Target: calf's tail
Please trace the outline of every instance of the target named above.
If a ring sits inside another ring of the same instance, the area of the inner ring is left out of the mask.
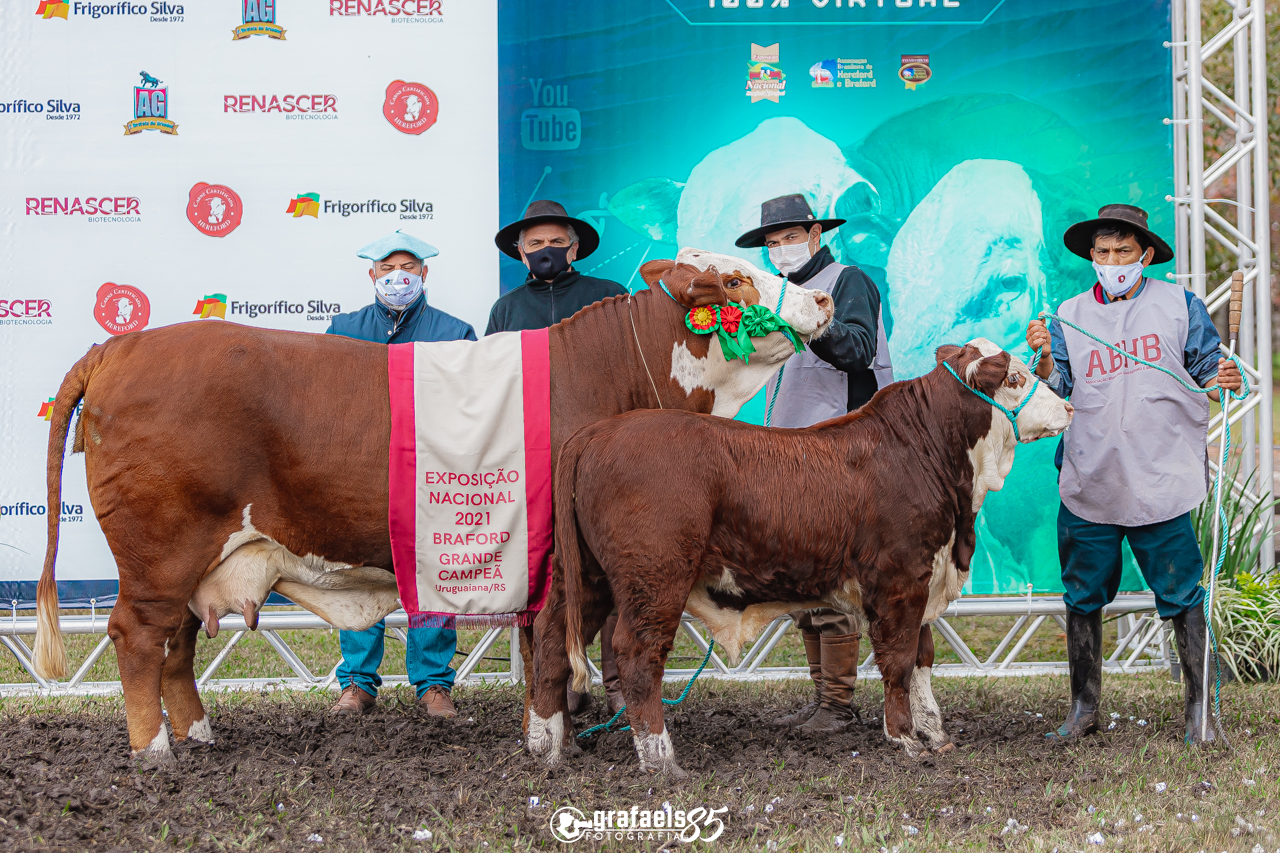
[[[42,572],[37,588],[37,627],[33,657],[34,670],[43,678],[50,680],[65,678],[69,671],[66,651],[59,623],[59,602],[54,569],[59,539],[62,474],[66,441],[72,416],[83,397],[90,377],[102,358],[103,347],[95,346],[76,363],[64,379],[53,403],[47,457],[48,517],[48,534],[46,554]],[[83,451],[83,438],[78,428],[73,452]]]
[[[572,436],[563,446],[559,457],[554,490],[555,510],[555,551],[560,565],[565,591],[565,647],[573,674],[571,686],[576,692],[588,692],[590,676],[582,634],[582,609],[584,593],[582,579],[582,558],[576,512],[576,494],[577,466],[587,442],[581,431]]]

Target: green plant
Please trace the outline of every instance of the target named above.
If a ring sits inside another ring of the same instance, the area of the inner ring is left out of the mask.
[[[1270,493],[1256,500],[1247,494],[1256,476],[1256,469],[1239,485],[1240,455],[1235,455],[1228,467],[1226,480],[1223,485],[1223,509],[1225,516],[1225,530],[1229,532],[1226,554],[1217,580],[1220,586],[1232,585],[1237,575],[1243,572],[1253,572],[1259,564],[1262,540],[1255,532],[1266,514],[1272,513],[1280,501],[1272,500]],[[1205,581],[1206,585],[1216,563],[1217,555],[1213,552],[1214,496],[1212,488],[1202,504],[1192,511],[1192,520],[1205,566]]]

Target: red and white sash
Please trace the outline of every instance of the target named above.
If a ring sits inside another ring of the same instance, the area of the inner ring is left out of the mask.
[[[545,329],[487,336],[483,340],[388,345],[391,420],[389,484],[389,519],[394,569],[402,603],[412,627],[431,626],[529,624],[544,604],[551,580],[552,520],[548,334]]]

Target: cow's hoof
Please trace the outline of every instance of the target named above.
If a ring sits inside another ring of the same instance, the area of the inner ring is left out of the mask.
[[[177,763],[170,746],[168,733],[162,724],[158,734],[146,748],[132,751],[131,756],[137,764],[140,769],[170,769],[176,767]]]
[[[665,728],[658,734],[640,733],[633,731],[633,738],[642,770],[647,772],[664,774],[676,778],[684,778],[686,774],[677,764],[669,733]]]
[[[559,761],[560,753],[564,750],[566,738],[565,712],[559,711],[555,712],[548,718],[542,718],[531,708],[529,712],[529,720],[527,744],[529,752],[534,755],[546,757],[549,764]]]
[[[213,745],[215,741],[209,718],[207,714],[199,720],[192,723],[188,730],[186,740],[189,745],[209,746]]]

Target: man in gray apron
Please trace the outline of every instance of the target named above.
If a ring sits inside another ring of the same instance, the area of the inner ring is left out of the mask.
[[[783,371],[766,385],[766,405],[771,405],[771,427],[804,427],[851,412],[870,400],[878,388],[893,381],[886,338],[881,320],[880,295],[874,282],[859,268],[836,263],[829,248],[821,245],[821,234],[846,222],[841,219],[816,219],[803,194],[793,194],[765,201],[761,207],[761,224],[735,241],[739,248],[767,247],[771,263],[792,283],[831,294],[836,307],[829,331],[786,362]],[[776,722],[812,733],[837,732],[853,718],[853,692],[856,679],[860,635],[853,617],[827,608],[791,614],[802,632],[810,673],[816,688],[816,698],[796,712]]]
[[[1098,730],[1102,663],[1102,608],[1115,598],[1121,576],[1121,541],[1127,539],[1148,585],[1154,593],[1160,618],[1173,621],[1185,692],[1185,719],[1188,742],[1198,742],[1205,703],[1202,686],[1206,628],[1201,581],[1204,566],[1189,514],[1206,496],[1209,476],[1206,447],[1210,395],[1191,393],[1168,375],[1132,361],[1055,320],[1047,327],[1037,319],[1028,326],[1027,343],[1042,354],[1036,371],[1059,396],[1070,399],[1076,412],[1058,450],[1060,497],[1058,536],[1066,613],[1072,704],[1065,723],[1047,737],[1070,741]],[[1160,364],[1191,384],[1239,390],[1242,380],[1235,365],[1219,356],[1220,338],[1201,299],[1175,283],[1142,277],[1145,265],[1172,260],[1173,250],[1148,228],[1145,210],[1119,203],[1101,208],[1098,218],[1073,225],[1063,237],[1068,250],[1092,262],[1098,278],[1093,287],[1061,304],[1058,316],[1146,360]]]

